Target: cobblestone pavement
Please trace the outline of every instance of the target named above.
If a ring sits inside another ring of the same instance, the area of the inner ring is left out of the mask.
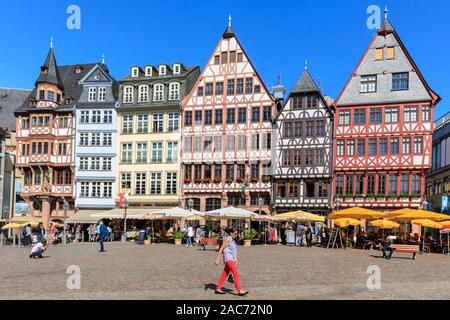
[[[1,248],[0,299],[244,299],[235,295],[235,287],[229,283],[224,286],[231,291],[225,296],[214,296],[214,286],[222,270],[222,265],[214,267],[215,251],[202,251],[198,248],[177,247],[169,244],[139,246],[132,243],[106,243],[107,252],[100,255],[97,244],[75,244],[61,245],[49,248],[44,259],[28,259],[29,248]],[[249,248],[239,247],[239,264],[242,286],[251,292],[247,299],[450,299],[450,256],[431,254],[419,255],[416,261],[410,259],[411,255],[398,253],[391,261],[380,259],[380,253],[375,251],[347,250],[328,250],[320,248],[303,248],[279,246],[254,246]],[[382,289],[370,291],[367,287],[367,268],[372,265],[381,267]],[[66,272],[69,265],[78,265],[81,271],[81,290],[67,290],[66,283],[69,276]]]

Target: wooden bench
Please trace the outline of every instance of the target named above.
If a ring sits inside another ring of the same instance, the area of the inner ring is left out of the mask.
[[[201,238],[200,241],[200,243],[203,247],[203,251],[205,251],[207,245],[213,245],[217,246],[218,244],[218,238]]]
[[[396,252],[409,253],[413,253],[413,259],[416,260],[416,257],[417,253],[420,253],[420,246],[418,245],[407,245],[393,244],[390,246],[394,249],[395,249],[394,253]]]

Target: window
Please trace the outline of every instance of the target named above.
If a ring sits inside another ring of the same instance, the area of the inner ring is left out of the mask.
[[[395,175],[389,175],[389,194],[396,195],[397,195],[397,176]]]
[[[365,139],[358,139],[358,147],[357,145],[358,151],[358,156],[360,157],[364,157],[366,155],[365,148],[365,141],[366,143]]]
[[[154,142],[156,143],[152,143],[152,162],[155,163],[161,163],[162,161],[162,153],[163,151],[162,146],[162,142]]]
[[[228,52],[222,52],[221,55],[221,64],[225,64],[228,63]]]
[[[201,138],[202,140],[201,136],[195,136],[194,145],[194,152],[199,152],[203,151],[201,149]]]
[[[234,152],[235,148],[235,136],[233,135],[227,135],[227,143],[226,150],[229,152]]]
[[[246,149],[246,136],[244,135],[238,135],[238,143],[237,147],[238,151],[245,151]]]
[[[67,116],[59,116],[58,119],[58,124],[59,128],[68,128],[68,120],[69,120]]]
[[[92,182],[91,185],[91,197],[94,198],[100,198],[101,196],[101,183],[99,182]]]
[[[239,178],[244,179],[245,177],[245,165],[243,164],[238,164],[237,167],[237,178]]]
[[[173,194],[171,195],[177,194],[177,173],[166,173],[166,194]]]
[[[315,160],[314,158],[315,164],[316,166],[320,166],[324,165],[324,150],[322,149],[316,149],[315,152]]]
[[[39,93],[39,100],[44,100],[45,98],[45,90],[40,90]]]
[[[108,147],[112,146],[112,134],[110,133],[104,133],[103,136],[103,146]]]
[[[220,64],[220,56],[219,55],[215,55],[214,60],[214,64],[216,65]]]
[[[217,179],[221,179],[222,175],[222,166],[218,164],[214,165],[214,178]]]
[[[22,119],[21,126],[22,129],[29,129],[29,119]]]
[[[169,113],[168,116],[168,132],[178,131],[179,129],[179,113],[177,112],[175,113]]]
[[[203,97],[204,93],[203,87],[201,86],[199,86],[197,90],[197,94],[199,97]]]
[[[263,122],[270,122],[272,119],[272,110],[271,106],[264,106],[263,109]]]
[[[366,76],[361,76],[361,85],[360,92],[363,93],[369,93],[376,92],[377,90],[377,76],[375,75],[370,75]]]
[[[407,137],[402,139],[402,153],[406,155],[411,154],[411,138]]]
[[[215,110],[215,117],[214,121],[215,125],[222,125],[223,121],[223,116],[222,118],[223,113],[222,109],[218,109],[220,110]]]
[[[213,83],[206,83],[205,95],[208,96],[214,95],[213,94]]]
[[[164,85],[162,84],[155,84],[154,87],[153,97],[153,101],[163,101],[164,93]]]
[[[132,144],[130,143],[126,143],[128,144],[122,144],[121,149],[121,162],[124,163],[132,163]]]
[[[398,155],[399,153],[399,138],[391,138],[390,143],[390,154],[393,155]]]
[[[307,97],[307,108],[317,108],[317,98],[318,97],[311,95]]]
[[[184,150],[182,150],[186,153],[191,153],[192,151],[192,137],[185,137],[184,140]]]
[[[146,66],[145,69],[145,76],[147,77],[151,77],[152,75],[152,67],[150,66]]]
[[[336,195],[343,195],[343,176],[337,176],[336,179]]]
[[[215,136],[214,141],[214,152],[220,152],[224,151],[222,149],[222,136],[218,135],[219,136]]]
[[[160,65],[159,68],[159,75],[162,76],[166,76],[167,69],[165,65]]]
[[[101,111],[99,110],[95,110],[91,112],[93,113],[92,114],[91,123],[101,123]]]
[[[87,157],[80,157],[80,164],[79,169],[84,171],[85,170],[89,170],[89,158]]]
[[[238,123],[243,124],[241,123],[246,123],[246,110],[247,112],[246,108],[239,108],[238,111]]]
[[[229,179],[234,179],[234,165],[232,164],[227,164],[226,167],[226,178]]]
[[[99,133],[92,133],[91,136],[91,146],[101,146],[101,134]]]
[[[176,75],[180,74],[181,70],[181,66],[178,64],[174,64],[173,68],[174,68],[173,74]]]
[[[239,62],[243,62],[243,53],[238,53],[238,57],[237,61]]]
[[[87,182],[81,182],[80,185],[80,197],[84,197],[85,198],[89,197],[89,183]]]
[[[111,198],[112,196],[112,182],[104,182],[103,185],[103,197],[106,197]]]
[[[235,124],[235,109],[227,109],[227,118],[226,120],[227,124]]]
[[[395,58],[395,47],[387,47],[387,50],[386,59],[390,59],[390,60]]]
[[[354,112],[354,125],[365,125],[366,120],[366,109],[355,109]]]
[[[120,182],[121,190],[126,189],[131,189],[131,173],[121,173],[120,176]]]
[[[124,89],[124,93],[123,102],[126,103],[133,103],[134,99],[133,94],[133,87],[129,86],[126,86]]]
[[[256,94],[261,92],[261,86],[259,85],[255,85],[254,88],[254,93]]]
[[[386,138],[380,138],[379,141],[379,155],[381,156],[385,156],[387,153],[387,143],[388,139]]]
[[[323,120],[318,120],[320,121],[316,121],[316,136],[319,137],[325,136],[325,121]]]
[[[251,149],[257,151],[261,148],[260,147],[259,134],[252,134],[251,137]]]
[[[149,98],[149,86],[145,85],[141,85],[140,87],[139,85],[139,102],[148,102]]]
[[[306,124],[305,133],[306,137],[313,137],[314,135],[314,121],[307,121]]]
[[[412,178],[412,189],[411,191],[413,195],[420,195],[421,193],[421,176],[419,175],[413,175]]]
[[[230,51],[230,63],[235,63],[236,61],[236,51]]]
[[[414,140],[414,154],[419,155],[423,153],[423,138],[421,137],[415,137]]]
[[[190,111],[186,111],[184,115],[185,115],[185,126],[192,126],[192,112]]]
[[[372,138],[370,139],[369,140],[369,156],[376,156],[377,154],[377,140],[376,138]]]
[[[339,113],[339,125],[342,126],[346,125],[350,125],[350,110],[340,110]]]
[[[401,190],[400,188],[401,195],[406,196],[408,195],[409,197],[409,175],[401,175],[400,180]]]
[[[137,132],[140,133],[147,133],[148,131],[148,115],[146,114],[138,114],[137,117]]]
[[[48,101],[53,101],[51,102],[55,101],[55,93],[52,91],[48,91]]]
[[[164,114],[162,113],[156,113],[158,114],[153,114],[153,133],[163,132],[163,122]]]
[[[139,68],[135,67],[133,67],[132,70],[132,77],[138,77],[139,75]]]
[[[382,60],[383,58],[383,48],[376,48],[375,51],[375,60]]]
[[[197,126],[197,127],[202,125],[202,117],[203,113],[200,109],[199,111],[195,111],[194,115],[195,117],[195,126]]]
[[[178,142],[167,142],[167,150],[166,161],[170,163],[176,163],[178,160]]]
[[[203,144],[204,142],[203,148],[203,152],[208,153],[212,152],[212,136],[204,136],[204,139]]]
[[[283,137],[288,138],[293,137],[294,131],[294,122],[284,122],[283,127]]]
[[[154,195],[162,194],[161,193],[161,173],[151,173],[151,186],[150,193]]]
[[[245,93],[248,94],[252,94],[253,86],[253,78],[246,78],[245,81]]]
[[[100,157],[95,157],[91,158],[91,163],[90,170],[92,170],[99,171],[100,169]]]
[[[125,134],[129,134],[133,132],[133,116],[131,115],[125,115],[123,116],[122,125],[122,133]]]
[[[417,107],[405,107],[404,110],[404,121],[407,122],[416,122],[417,120]]]
[[[409,74],[408,72],[404,72],[402,73],[393,73],[392,76],[392,90],[394,91],[407,90],[409,89]]]
[[[379,175],[378,178],[378,187],[377,194],[380,195],[385,195],[386,193],[386,176],[384,175]]]
[[[252,107],[252,122],[255,123],[259,123],[260,121],[260,107]]]
[[[294,122],[294,137],[302,137],[303,135],[303,122],[299,121],[295,121],[297,122]],[[320,127],[316,127],[320,129],[317,130],[321,130]]]
[[[243,94],[244,86],[244,80],[242,79],[237,79],[236,82],[236,94]]]
[[[337,143],[337,156],[344,156],[345,152],[344,153],[345,148],[344,143],[345,145],[345,141],[343,140],[338,140]]]
[[[87,133],[80,133],[80,141],[79,145],[82,146],[88,146],[89,144],[89,134]]]
[[[111,124],[113,122],[112,119],[113,115],[113,111],[107,110],[105,111],[103,111],[103,123],[107,124]]]
[[[227,95],[234,95],[235,93],[235,81],[234,79],[230,79],[229,81],[228,79],[227,86]]]
[[[206,211],[208,211],[217,210],[221,208],[221,199],[219,198],[207,198],[206,201]]]
[[[293,110],[297,110],[302,109],[302,101],[303,97],[301,96],[295,96],[297,97],[293,97],[291,101],[292,101],[292,108]]]
[[[259,180],[259,164],[251,164],[250,170],[252,171],[250,173],[252,178],[258,178]]]
[[[96,101],[96,88],[94,87],[90,87],[88,90],[88,101],[92,102],[95,101]]]
[[[98,90],[98,101],[106,101],[106,88],[104,87],[99,87]]]
[[[136,163],[145,163],[147,162],[148,154],[148,150],[147,143],[137,143],[137,146]]]
[[[346,145],[347,152],[347,156],[354,156],[355,154],[355,140],[347,140],[347,147]]]
[[[216,85],[215,90],[215,94],[218,95],[223,95],[223,91],[224,87],[223,82],[217,82]]]
[[[375,176],[373,175],[369,175],[367,181],[367,195],[371,195],[375,194]]]
[[[399,108],[395,107],[391,108],[386,108],[385,111],[385,123],[398,123],[399,113]]]
[[[422,121],[425,122],[429,122],[431,117],[430,116],[430,107],[428,106],[423,106],[422,111]]]
[[[112,158],[108,157],[104,157],[106,158],[103,158],[102,166],[102,170],[107,171],[111,171],[112,169]]]
[[[135,194],[138,195],[145,195],[146,193],[146,173],[136,173],[135,180]]]
[[[370,124],[381,124],[382,122],[382,108],[371,108],[370,111]]]
[[[360,195],[363,194],[364,190],[364,176],[362,175],[356,175],[355,178],[355,193],[356,195]]]
[[[353,188],[354,176],[350,175],[345,177],[345,194],[349,194],[353,195]]]

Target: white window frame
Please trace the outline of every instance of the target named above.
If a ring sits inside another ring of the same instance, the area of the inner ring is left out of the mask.
[[[160,65],[159,68],[159,75],[162,76],[166,76],[167,72],[167,68],[166,65]]]
[[[88,92],[88,100],[89,102],[93,102],[96,101],[97,92],[97,88],[95,87],[89,87]]]
[[[179,64],[174,64],[173,67],[173,74],[176,75],[177,75],[181,74],[181,65]]]
[[[140,85],[138,88],[139,93],[138,97],[138,101],[141,103],[144,102],[148,102],[149,100],[149,86],[147,85]]]
[[[78,123],[82,124],[86,124],[90,123],[90,111],[88,110],[82,110],[80,113],[80,122]]]
[[[132,70],[132,75],[130,75],[134,78],[139,77],[139,68],[137,67],[133,67]]]
[[[163,101],[164,99],[164,84],[158,83],[159,84],[155,84],[153,90],[153,101]]]
[[[180,83],[176,82],[173,82],[169,84],[169,91],[170,89],[169,96],[169,100],[179,100],[180,98]]]
[[[153,68],[150,66],[146,66],[145,69],[145,76],[147,77],[151,77],[153,74]]]
[[[101,102],[106,101],[106,87],[99,87],[98,90],[98,101],[100,101]]]
[[[124,92],[123,97],[123,103],[133,103],[134,101],[134,90],[133,86],[125,86],[123,92]]]

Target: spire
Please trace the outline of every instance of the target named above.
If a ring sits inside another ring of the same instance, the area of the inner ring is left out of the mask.
[[[232,22],[232,18],[230,14],[228,18],[228,24],[227,28],[224,33],[222,37],[225,38],[230,38],[235,37],[234,31],[233,31],[231,26]]]
[[[306,58],[305,61],[304,70],[307,70],[308,68],[308,61]]]
[[[105,64],[105,55],[103,52],[102,56],[102,60],[101,63],[104,64]]]
[[[387,20],[388,18],[388,11],[387,6],[385,6],[384,15],[384,19]]]
[[[54,53],[53,44],[53,39],[51,39],[51,46],[48,53],[45,61],[43,66],[41,66],[41,72],[37,80],[36,79],[36,84],[41,83],[45,83],[57,85],[61,89],[63,89],[63,85],[60,77],[58,68]]]
[[[283,99],[286,91],[286,89],[281,83],[281,75],[279,72],[277,79],[277,86],[273,87],[272,88],[272,92],[273,96],[277,99]]]
[[[51,35],[50,42],[50,48],[53,48],[53,38]]]
[[[232,20],[231,14],[230,16],[229,14],[228,21],[228,28],[231,28]]]
[[[378,33],[384,35],[390,33],[391,33],[395,30],[388,19],[388,9],[389,8],[385,7],[384,14],[384,20],[379,30],[378,29]]]

